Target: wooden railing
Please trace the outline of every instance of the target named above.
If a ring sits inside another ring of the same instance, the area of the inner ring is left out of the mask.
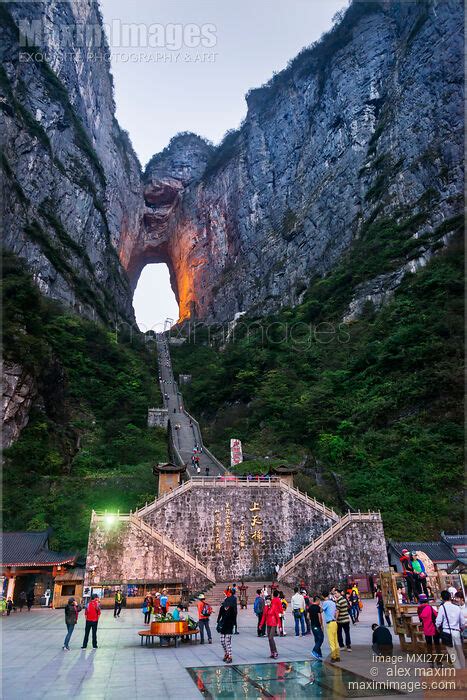
[[[134,514],[129,514],[129,522],[141,531],[156,540],[188,564],[196,569],[212,582],[215,583],[216,579],[214,573],[210,567],[202,563],[195,557],[190,554],[184,549],[177,545],[172,538],[168,538],[140,518]]]
[[[337,534],[343,530],[353,522],[376,521],[381,521],[381,514],[378,512],[357,512],[353,513],[349,512],[332,525],[319,536],[313,540],[295,555],[287,562],[283,564],[278,573],[278,581],[295,568],[295,566],[304,560],[314,552],[320,548]]]

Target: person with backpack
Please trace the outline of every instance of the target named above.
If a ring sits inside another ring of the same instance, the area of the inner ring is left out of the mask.
[[[120,613],[122,608],[123,601],[123,597],[121,592],[119,588],[115,593],[114,604],[114,618],[120,617]]]
[[[65,622],[67,629],[67,633],[64,640],[63,649],[65,651],[70,651],[69,644],[72,635],[78,620],[78,615],[82,608],[76,601],[74,597],[70,597],[67,604],[64,609],[65,613]]]
[[[151,595],[147,595],[144,600],[142,606],[142,612],[144,615],[144,623],[149,624],[150,622],[151,614],[154,608],[153,603],[153,599]]]
[[[204,644],[204,632],[206,631],[207,636],[209,644],[212,644],[212,637],[209,623],[210,617],[213,611],[212,607],[206,602],[204,594],[199,595],[199,601],[197,605],[198,615],[198,623],[200,634],[200,644]]]
[[[465,668],[465,658],[463,648],[462,634],[464,627],[464,617],[461,608],[451,602],[451,593],[447,590],[442,590],[441,595],[442,603],[439,608],[436,620],[436,627],[439,631],[441,640],[446,647],[449,647],[449,654],[455,658],[454,663],[454,668]]]
[[[260,637],[264,636],[265,630],[261,628],[261,621],[263,614],[265,604],[261,589],[257,589],[256,594],[257,594],[255,599],[253,608],[254,612],[257,617],[257,636]]]
[[[82,649],[86,649],[90,633],[92,629],[92,645],[93,649],[98,649],[97,640],[97,632],[98,622],[101,612],[98,594],[92,594],[91,599],[85,610],[85,616],[86,620],[85,629],[85,635],[83,640]]]
[[[220,639],[224,652],[224,656],[223,661],[226,663],[232,663],[232,649],[231,638],[233,630],[236,625],[237,611],[237,604],[236,597],[231,595],[231,596],[226,597],[220,608],[217,620],[217,630],[221,635]]]

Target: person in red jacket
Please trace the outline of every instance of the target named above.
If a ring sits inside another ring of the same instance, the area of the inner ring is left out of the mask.
[[[85,635],[81,649],[86,649],[90,632],[92,629],[92,643],[93,649],[98,649],[97,640],[97,630],[98,622],[101,612],[98,594],[93,594],[85,610],[85,616],[86,620],[85,627]]]
[[[280,622],[280,616],[283,611],[282,604],[279,595],[279,591],[274,589],[272,600],[270,596],[266,597],[263,614],[260,625],[261,630],[266,625],[268,639],[271,653],[270,658],[278,658],[278,653],[274,638],[276,634],[278,626]]]

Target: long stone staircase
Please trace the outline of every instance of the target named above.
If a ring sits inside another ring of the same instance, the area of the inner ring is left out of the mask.
[[[204,592],[207,601],[214,606],[218,606],[221,605],[225,598],[224,592],[228,585],[232,585],[233,582],[218,582]],[[264,586],[267,586],[269,592],[271,592],[271,581],[259,581],[245,580],[244,583],[247,587],[248,605],[252,605],[255,598],[257,589],[263,589]],[[283,586],[279,581],[279,590],[284,593],[287,601],[289,602],[293,593],[292,589],[287,585]],[[238,589],[241,582],[236,580],[237,588],[237,598],[239,594]]]
[[[211,476],[218,476],[226,473],[226,469],[216,457],[204,446],[200,426],[196,419],[185,410],[182,395],[174,378],[167,339],[163,334],[159,334],[156,341],[157,346],[159,369],[159,381],[165,407],[168,411],[170,436],[175,461],[180,465],[186,464],[188,475],[193,477],[196,473],[196,469],[191,463],[191,459],[195,445],[202,449],[199,455],[201,474]]]

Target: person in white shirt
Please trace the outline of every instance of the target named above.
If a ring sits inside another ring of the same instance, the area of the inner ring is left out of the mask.
[[[299,624],[301,627],[301,632],[303,637],[306,633],[305,624],[305,603],[304,596],[299,592],[299,588],[295,586],[294,590],[294,594],[291,599],[291,605],[295,623],[295,635],[298,636],[300,635]]]
[[[464,617],[463,612],[460,607],[451,602],[451,596],[449,590],[441,591],[442,603],[438,611],[435,624],[437,628],[444,633],[451,634],[452,638],[453,646],[447,648],[447,652],[456,656],[454,663],[455,668],[465,668],[465,659],[463,649],[462,636],[462,632],[464,628]]]
[[[451,597],[452,600],[457,592],[457,589],[452,585],[447,588],[449,589],[447,589]]]

